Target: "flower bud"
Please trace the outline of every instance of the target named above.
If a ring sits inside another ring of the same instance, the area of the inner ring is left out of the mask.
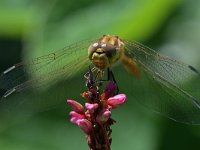
[[[76,121],[76,124],[88,135],[89,135],[92,129],[92,123],[86,119],[80,119]]]
[[[84,114],[84,110],[83,106],[79,103],[73,100],[67,100],[67,103],[71,106],[74,111],[80,114]]]
[[[107,105],[109,105],[111,109],[112,109],[116,108],[125,104],[127,98],[125,94],[119,94],[113,97],[110,97],[107,101]]]
[[[71,111],[70,113],[71,119],[69,120],[73,123],[77,123],[75,122],[79,119],[84,119],[85,117],[85,115],[80,114],[74,111]]]
[[[110,118],[111,114],[111,111],[107,110],[109,109],[105,109],[101,111],[100,112],[97,116],[96,121],[101,125],[102,125],[106,122],[108,122],[106,121]]]
[[[96,103],[92,104],[88,103],[85,103],[85,106],[87,109],[88,110],[91,112],[93,112],[98,108],[98,104]]]
[[[117,90],[117,84],[114,82],[112,81],[107,84],[106,89],[104,93],[105,93],[107,97],[109,97],[113,96],[113,95]]]

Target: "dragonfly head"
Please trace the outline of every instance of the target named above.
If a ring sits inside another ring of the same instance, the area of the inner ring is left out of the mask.
[[[98,68],[103,70],[111,66],[117,62],[121,57],[123,49],[121,42],[121,40],[119,44],[119,38],[115,36],[111,36],[107,35],[108,36],[103,36],[99,41],[94,43],[89,47],[88,52],[89,59],[92,60],[93,64],[95,64]]]

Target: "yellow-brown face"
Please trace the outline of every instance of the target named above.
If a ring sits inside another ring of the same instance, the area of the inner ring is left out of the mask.
[[[89,47],[88,52],[89,59],[93,61],[92,62],[100,69],[103,70],[109,67],[114,64],[122,57],[124,46],[124,44],[119,37],[115,36],[105,35],[98,41],[94,43]]]

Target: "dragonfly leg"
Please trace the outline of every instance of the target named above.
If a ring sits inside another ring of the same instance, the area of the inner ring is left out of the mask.
[[[103,83],[101,82],[109,81],[113,81],[117,86],[117,90],[116,94],[118,94],[119,90],[119,88],[116,80],[115,79],[113,72],[110,68],[107,68],[107,79],[102,79],[99,81],[101,85]],[[100,72],[101,72],[101,71],[100,70]],[[104,72],[103,71],[103,73],[104,73]]]
[[[89,65],[89,69],[88,72],[83,76],[87,79],[86,82],[86,86],[90,89],[96,87],[98,91],[99,87],[101,87],[103,82],[112,81],[117,85],[117,92],[116,92],[118,95],[119,89],[117,82],[111,69],[109,67],[107,70],[107,79],[103,79],[105,71],[103,70],[97,69],[99,68],[93,67],[92,70],[90,66]]]
[[[96,88],[96,83],[94,79],[93,72],[94,72],[94,68],[91,69],[90,65],[88,71],[84,76],[86,79],[86,88],[87,86],[90,90],[91,89],[93,88],[93,90],[95,86]]]

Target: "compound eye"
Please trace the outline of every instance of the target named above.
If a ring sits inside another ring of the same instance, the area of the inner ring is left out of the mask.
[[[95,43],[91,46],[94,48],[99,47],[99,43]]]
[[[101,45],[97,42],[95,43],[94,43],[90,46],[88,50],[90,51],[88,52],[92,52],[92,53],[96,51],[100,46]]]
[[[107,44],[106,43],[102,43],[104,44],[101,44],[101,47],[105,49],[107,48]]]

